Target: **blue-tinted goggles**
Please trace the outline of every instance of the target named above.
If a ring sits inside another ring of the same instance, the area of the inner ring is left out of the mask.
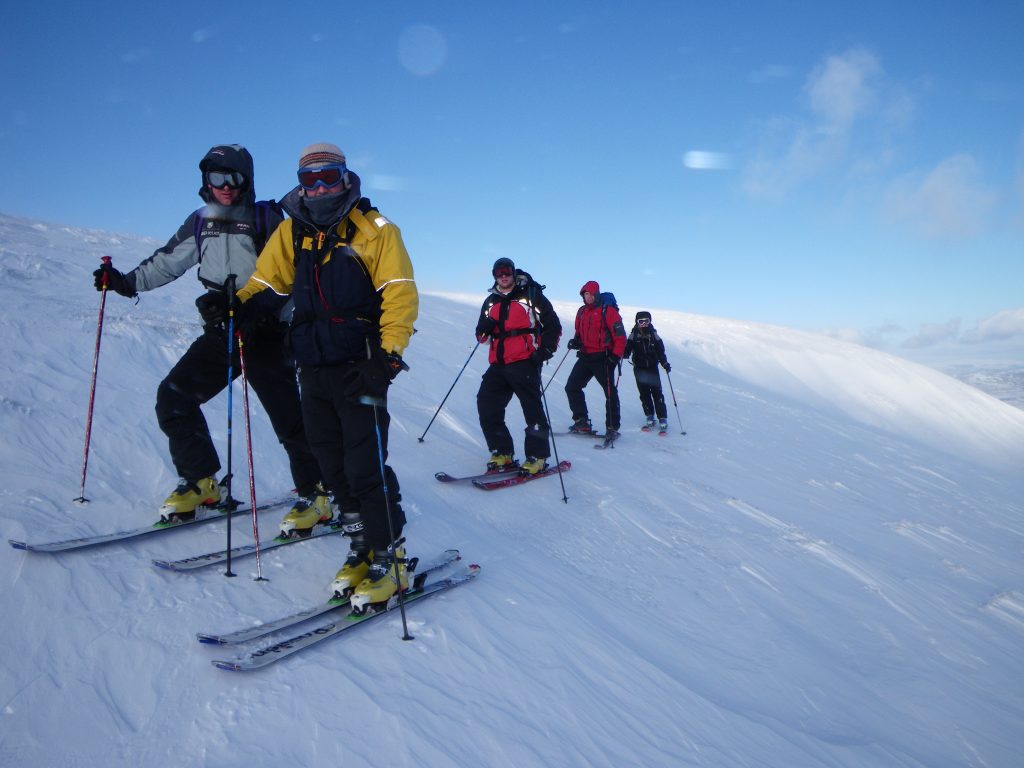
[[[236,171],[217,171],[211,170],[206,173],[206,180],[209,185],[214,188],[218,188],[227,187],[231,189],[239,189],[244,185],[245,181],[244,175]]]
[[[299,183],[305,190],[312,190],[319,186],[333,188],[342,182],[347,172],[346,164],[342,164],[327,166],[319,168],[307,168],[299,169],[297,173]]]

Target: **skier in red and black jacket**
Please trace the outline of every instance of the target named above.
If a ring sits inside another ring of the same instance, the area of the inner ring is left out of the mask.
[[[541,365],[555,354],[561,334],[561,324],[550,302],[543,294],[543,286],[536,283],[527,272],[516,269],[511,259],[501,257],[493,265],[492,274],[496,280],[482,306],[476,331],[479,343],[490,342],[489,367],[483,376],[477,398],[479,419],[491,456],[487,466],[489,471],[507,470],[515,465],[513,440],[505,422],[505,411],[514,394],[519,400],[526,423],[524,448],[527,458],[519,470],[533,475],[547,467],[546,459],[550,456],[549,429],[543,404],[541,385]]]
[[[569,375],[565,388],[573,420],[569,432],[590,433],[594,432],[588,413],[584,389],[593,378],[600,383],[606,399],[606,436],[615,437],[620,429],[620,406],[616,381],[616,371],[625,350],[626,336],[620,313],[615,306],[602,300],[599,284],[591,279],[579,290],[585,304],[578,310],[575,322],[575,337],[568,342],[568,348],[577,350],[578,359]]]

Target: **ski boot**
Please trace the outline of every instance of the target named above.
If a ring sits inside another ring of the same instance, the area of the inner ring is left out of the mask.
[[[308,537],[316,524],[329,522],[333,516],[330,500],[327,493],[322,484],[318,482],[311,493],[300,497],[294,505],[281,521],[279,537],[283,539]]]
[[[667,418],[661,418],[658,423],[659,435],[663,436],[667,434],[668,429]]]
[[[573,424],[569,427],[568,431],[571,433],[582,434],[593,434],[594,430],[591,422],[589,418],[584,417],[584,418],[574,420]]]
[[[219,503],[221,499],[221,490],[214,477],[210,476],[193,482],[181,478],[177,487],[167,498],[160,509],[160,522],[167,523],[188,521],[194,519],[197,507],[202,506],[213,506]]]
[[[490,459],[486,466],[486,472],[491,473],[510,471],[519,464],[511,454],[503,454],[496,450],[491,452]]]
[[[350,539],[350,550],[343,566],[337,573],[331,587],[333,599],[347,599],[358,585],[365,579],[374,555],[365,536],[363,522],[359,512],[346,511],[341,513],[340,518],[344,535]]]
[[[529,457],[526,462],[521,465],[520,470],[520,475],[535,475],[547,468],[548,464],[544,458],[537,458]]]
[[[407,562],[405,556],[404,539],[400,539],[385,549],[376,553],[364,580],[357,587],[349,599],[353,615],[363,615],[369,611],[383,609],[391,598],[395,596],[399,590],[406,591],[409,585]]]
[[[650,431],[654,428],[656,424],[656,418],[652,415],[648,415],[645,424],[641,427],[642,431],[646,432]]]

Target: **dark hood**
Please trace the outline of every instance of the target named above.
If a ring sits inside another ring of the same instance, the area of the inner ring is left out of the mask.
[[[289,216],[319,230],[335,225],[345,217],[359,201],[361,197],[361,180],[353,171],[348,171],[350,185],[348,190],[341,194],[338,203],[337,214],[332,223],[326,227],[318,226],[313,220],[310,213],[305,204],[305,192],[301,186],[294,187],[281,201],[282,207]]]
[[[250,205],[254,205],[256,200],[254,188],[254,165],[252,156],[245,147],[235,144],[230,145],[218,145],[211,148],[200,162],[199,167],[202,175],[210,168],[218,168],[240,172],[247,180],[240,197],[240,202]],[[214,198],[206,186],[205,181],[201,181],[200,196],[207,204],[214,202]]]

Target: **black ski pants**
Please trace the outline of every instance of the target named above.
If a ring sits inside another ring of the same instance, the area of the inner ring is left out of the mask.
[[[634,367],[634,373],[641,403],[645,416],[650,416],[656,414],[657,418],[662,419],[667,418],[667,409],[664,397],[658,367],[649,368],[639,367]]]
[[[591,379],[596,379],[605,395],[606,405],[605,429],[619,430],[621,425],[620,420],[620,403],[616,383],[617,359],[608,356],[602,352],[580,356],[570,373],[565,388],[572,417],[574,421],[588,418],[588,409],[584,393],[584,389]]]
[[[179,475],[190,482],[217,474],[221,467],[201,406],[226,388],[228,374],[227,351],[228,336],[222,328],[208,328],[190,347],[158,387],[156,409],[159,426],[168,438],[171,458]],[[246,377],[267,413],[277,437],[287,453],[295,487],[302,493],[310,493],[321,476],[316,460],[308,447],[304,431],[295,372],[285,352],[283,324],[259,328],[245,344]],[[233,346],[232,377],[237,378],[241,374],[238,350],[236,342]]]
[[[529,359],[505,365],[492,364],[484,374],[477,395],[477,404],[480,423],[489,450],[514,456],[514,442],[505,422],[505,412],[514,394],[519,400],[526,425],[524,447],[525,457],[546,459],[550,456],[549,437],[549,427],[544,411],[541,388],[541,369]]]
[[[345,397],[343,380],[351,369],[350,363],[326,366],[301,366],[299,370],[302,410],[310,447],[318,460],[325,482],[342,512],[358,512],[362,521],[365,539],[374,550],[381,551],[393,542],[389,530],[387,511],[390,502],[391,520],[396,540],[401,535],[406,519],[400,504],[400,490],[396,474],[386,464],[390,418],[386,405],[374,407]],[[387,497],[381,470],[382,462],[386,469]],[[380,445],[378,450],[378,419]]]

